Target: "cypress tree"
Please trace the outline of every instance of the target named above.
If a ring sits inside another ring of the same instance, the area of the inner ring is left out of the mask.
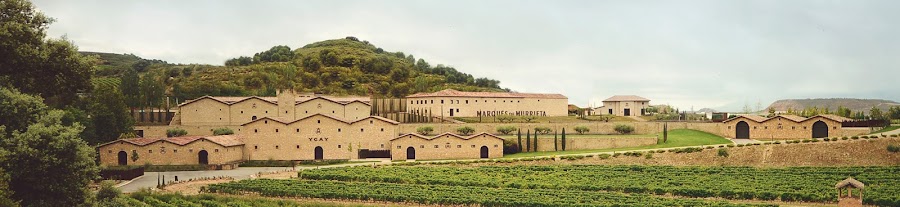
[[[566,150],[566,137],[565,128],[563,128],[562,131],[562,137],[561,135],[562,142],[561,147],[563,152],[564,151]]]
[[[663,131],[664,143],[668,142],[667,141],[667,123],[664,123],[664,133]]]
[[[526,139],[526,151],[531,151],[531,142],[530,129],[527,130]]]
[[[522,152],[522,146],[523,148],[522,142],[522,138],[521,134],[520,129],[517,129],[518,145],[517,147],[519,152]]]
[[[540,134],[536,131],[534,138],[533,150],[536,152],[538,151],[538,134]]]
[[[554,133],[554,151],[558,151],[558,143],[557,136],[558,134],[555,130]]]

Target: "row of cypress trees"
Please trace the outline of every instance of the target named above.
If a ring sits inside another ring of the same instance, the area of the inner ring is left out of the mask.
[[[538,135],[537,131],[534,135],[534,140],[532,141],[530,130],[526,131],[526,141],[523,146],[522,140],[522,136],[520,128],[517,133],[519,152],[536,152],[538,148]],[[561,150],[564,151],[566,150],[566,135],[565,128],[563,128],[561,134],[562,132],[561,139]],[[558,133],[554,131],[554,151],[560,151],[560,143],[558,140]]]

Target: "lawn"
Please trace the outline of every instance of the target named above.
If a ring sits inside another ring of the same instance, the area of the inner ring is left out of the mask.
[[[590,153],[637,150],[678,147],[723,144],[731,144],[731,141],[720,136],[701,131],[686,129],[675,129],[668,132],[668,141],[665,143],[638,147],[620,148],[604,149],[584,150],[562,151],[535,152],[519,153],[507,155],[504,155],[505,158],[530,157],[539,156]],[[662,134],[659,134],[659,142],[662,142]],[[547,137],[547,135],[543,135],[540,137]],[[571,137],[567,133],[567,138]]]
[[[576,116],[552,116],[548,117],[536,117],[536,119],[531,121],[531,123],[580,123],[597,122],[601,122],[600,117],[602,116],[587,116],[586,119],[581,119]],[[464,122],[469,123],[501,123],[493,118],[495,117],[452,117],[453,119]],[[635,120],[627,117],[615,116],[610,118],[609,122],[634,122]],[[523,121],[519,116],[511,123],[524,123],[524,119]]]
[[[882,129],[871,133],[872,134],[878,134],[895,130],[900,129],[900,126],[895,126],[891,125],[893,126],[888,126]]]

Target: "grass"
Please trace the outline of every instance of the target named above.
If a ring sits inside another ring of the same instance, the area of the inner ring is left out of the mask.
[[[893,126],[888,126],[882,129],[871,133],[872,134],[878,134],[895,130],[900,129],[900,126],[895,126],[891,125]]]
[[[533,152],[521,153],[505,155],[504,158],[530,157],[539,156],[564,155],[569,154],[594,153],[620,151],[664,148],[694,146],[704,145],[725,144],[731,144],[731,141],[720,136],[701,131],[686,129],[675,129],[668,132],[668,142],[652,145],[637,147],[602,149],[583,150],[561,151]],[[659,137],[659,142],[662,142],[662,135],[660,132]],[[568,139],[570,135],[567,134]],[[546,135],[541,136],[546,137]]]
[[[569,138],[625,138],[642,137],[640,138],[647,137],[652,137],[657,136],[654,134],[628,134],[620,135],[612,134],[614,135],[592,134],[583,134],[585,135],[577,134],[569,134],[567,133],[566,137]],[[511,134],[509,135],[501,135],[500,137],[508,140],[517,139],[517,134]],[[553,138],[554,134],[543,134],[537,136],[542,139],[545,138]],[[524,132],[522,135],[523,139],[526,138],[526,134]],[[557,135],[558,138],[561,135]],[[531,135],[534,137],[534,134]]]
[[[603,122],[600,120],[601,116],[587,116],[586,119],[581,119],[576,116],[552,116],[548,117],[537,117],[529,123],[580,123],[599,122]],[[495,117],[482,117],[480,120],[479,117],[452,117],[453,119],[464,122],[469,123],[501,123],[493,118]],[[634,122],[635,120],[627,117],[615,116],[610,118],[609,122]],[[513,123],[526,123],[521,118],[517,118]]]

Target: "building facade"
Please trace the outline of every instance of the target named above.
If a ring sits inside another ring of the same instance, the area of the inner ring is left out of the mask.
[[[846,118],[834,115],[820,115],[807,118],[791,115],[780,115],[770,118],[754,115],[741,115],[723,121],[723,130],[725,137],[741,139],[789,139],[812,138],[822,138],[832,136],[840,136],[842,133],[842,122],[847,121]]]
[[[564,95],[558,94],[517,93],[511,92],[463,92],[451,89],[444,90],[432,93],[419,93],[407,96],[407,111],[422,114],[428,114],[432,116],[455,117],[467,117],[490,116],[504,115],[525,116],[567,116],[568,99]]]
[[[242,161],[244,147],[239,136],[229,135],[219,136],[199,136],[164,138],[142,138],[122,139],[106,143],[97,147],[102,166],[131,165],[142,165],[146,164],[159,165],[212,165],[227,164]]]
[[[631,95],[616,95],[604,100],[603,102],[603,106],[593,110],[594,115],[604,115],[627,116],[641,116],[646,115],[646,108],[650,107],[650,100],[639,96]]]
[[[425,160],[440,159],[468,159],[491,158],[498,158],[503,156],[503,139],[494,135],[487,133],[482,133],[470,136],[462,136],[449,133],[445,133],[430,137],[414,134],[408,134],[402,135],[391,140],[391,154],[392,160],[412,160],[421,159]]]
[[[175,119],[179,122],[172,124],[186,126],[237,126],[264,117],[283,117],[290,120],[315,114],[324,114],[344,120],[355,120],[368,117],[371,112],[370,99],[366,97],[335,97],[304,94],[298,95],[291,91],[287,90],[278,92],[277,97],[218,97],[206,96],[185,102],[179,105],[178,113]]]

